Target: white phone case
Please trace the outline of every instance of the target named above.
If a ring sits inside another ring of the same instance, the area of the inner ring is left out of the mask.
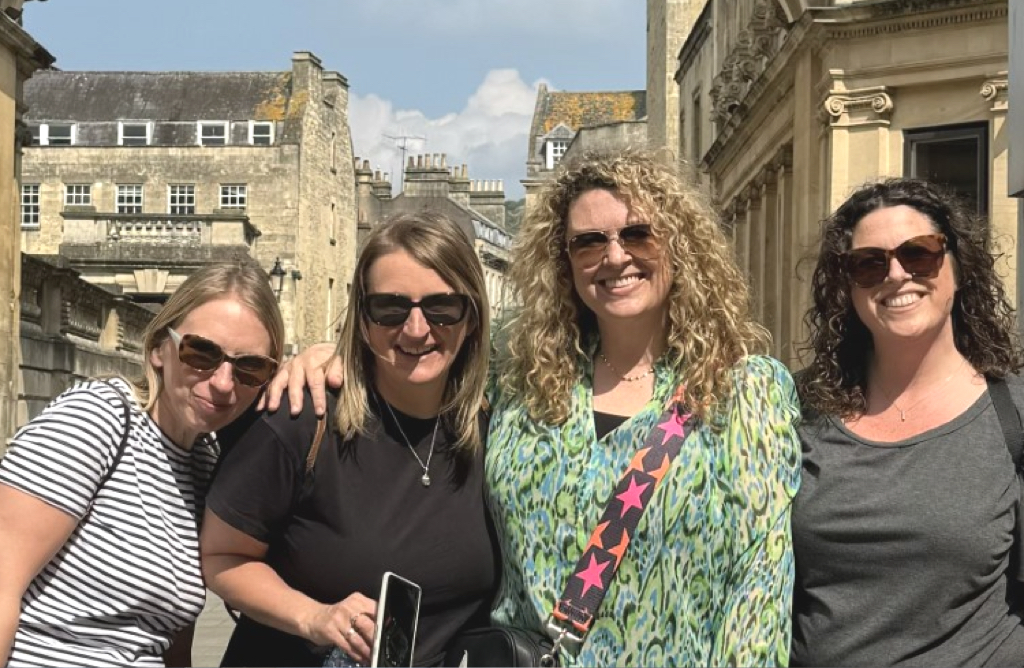
[[[390,571],[383,575],[377,610],[376,625],[371,662],[371,668],[382,668],[391,665],[382,654],[385,634],[389,631],[386,627],[389,617],[394,611],[389,609],[389,593],[393,595],[398,590],[414,597],[414,601],[408,652],[410,658],[409,665],[414,654],[421,594],[421,586]],[[408,618],[398,622],[410,626]],[[399,613],[406,611],[404,607],[399,609]]]

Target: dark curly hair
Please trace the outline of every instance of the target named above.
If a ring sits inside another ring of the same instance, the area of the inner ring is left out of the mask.
[[[957,283],[952,313],[954,341],[958,350],[978,372],[999,379],[1024,367],[1014,312],[994,267],[996,258],[990,250],[988,224],[970,213],[957,196],[944,188],[922,180],[895,178],[864,186],[848,198],[823,224],[821,247],[812,278],[813,305],[803,318],[809,333],[803,349],[814,352],[810,365],[797,376],[798,391],[805,409],[850,418],[867,410],[864,392],[868,357],[874,345],[871,335],[857,315],[851,300],[850,282],[843,267],[842,254],[850,249],[854,228],[867,214],[882,208],[906,205],[926,216],[947,239]]]

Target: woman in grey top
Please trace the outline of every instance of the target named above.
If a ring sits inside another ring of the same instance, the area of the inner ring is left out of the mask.
[[[1004,378],[1016,406],[1024,405],[1024,385],[1017,374],[1024,361],[1015,330],[1014,316],[987,249],[988,229],[939,188],[920,181],[895,179],[864,187],[849,198],[825,223],[821,250],[813,276],[814,305],[807,316],[814,359],[797,381],[805,409],[803,482],[793,508],[793,532],[797,568],[792,665],[917,665],[940,666],[1024,665],[1024,628],[1021,623],[1018,517],[1022,489],[988,392],[988,383]]]

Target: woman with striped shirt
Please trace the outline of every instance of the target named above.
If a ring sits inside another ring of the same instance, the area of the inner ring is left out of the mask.
[[[199,563],[198,520],[202,516],[205,492],[219,449],[213,433],[241,415],[277,367],[282,352],[283,322],[265,273],[251,262],[210,265],[187,278],[144,332],[144,378],[134,384],[120,378],[80,383],[59,396],[38,416],[17,433],[0,469],[0,666],[156,666],[189,664],[193,623],[204,605],[205,591]]]

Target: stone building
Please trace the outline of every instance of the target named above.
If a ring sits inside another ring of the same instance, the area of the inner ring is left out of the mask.
[[[556,167],[582,130],[588,130],[580,140],[590,148],[607,148],[611,146],[644,146],[647,142],[645,121],[647,100],[646,91],[590,92],[549,91],[544,83],[538,87],[537,99],[529,133],[526,172],[526,178],[521,181],[525,188],[526,208],[529,209],[543,184],[553,176]],[[581,150],[578,144],[572,151]]]
[[[5,296],[6,307],[0,310],[0,437],[10,437],[18,423],[17,416],[21,355],[19,343],[21,335],[17,295],[22,291],[21,270],[22,266],[17,218],[22,147],[28,136],[22,121],[25,110],[23,90],[26,80],[38,70],[51,66],[55,59],[20,26],[21,1],[3,0],[0,4],[0,212],[0,284],[0,293]],[[0,453],[4,442],[0,440]]]
[[[360,234],[387,216],[422,211],[432,211],[446,216],[459,225],[472,241],[483,268],[493,319],[498,319],[511,302],[506,280],[511,235],[505,229],[505,197],[503,183],[499,180],[470,180],[466,164],[449,168],[445,154],[423,154],[409,157],[404,169],[402,193],[392,197],[392,185],[385,174],[370,169],[369,161],[356,159],[356,190]]]
[[[344,311],[356,248],[354,173],[348,117],[348,83],[340,73],[324,70],[319,59],[310,52],[295,52],[290,70],[278,72],[42,72],[26,87],[27,119],[33,145],[25,149],[19,217],[23,250],[29,254],[60,255],[88,281],[139,302],[162,303],[189,273],[206,262],[242,255],[254,257],[272,275],[286,321],[288,349],[331,338],[340,312]]]
[[[953,185],[988,220],[995,245],[1003,254],[998,265],[1012,299],[1017,300],[1018,202],[1008,196],[1008,134],[1007,130],[1008,8],[1007,0],[891,0],[812,2],[804,0],[708,0],[678,54],[679,154],[699,167],[720,208],[757,297],[756,314],[772,332],[778,357],[796,363],[795,343],[803,339],[802,316],[809,304],[808,269],[798,275],[799,260],[813,256],[819,240],[819,222],[861,184],[887,176],[923,177]]]

